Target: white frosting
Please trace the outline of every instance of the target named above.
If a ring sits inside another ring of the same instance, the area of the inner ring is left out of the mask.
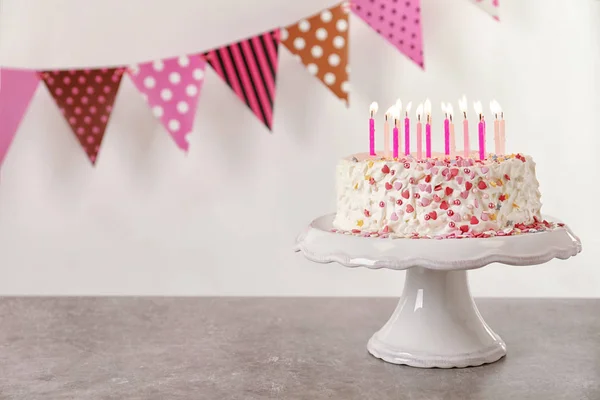
[[[441,236],[468,231],[474,233],[512,229],[513,225],[520,223],[528,224],[534,222],[534,218],[541,219],[540,210],[541,206],[539,184],[536,178],[534,161],[528,156],[509,156],[505,159],[479,161],[458,159],[450,165],[434,159],[418,162],[412,158],[404,160],[386,160],[361,153],[339,161],[336,172],[337,198],[337,213],[333,223],[335,228],[348,231],[355,230],[366,232],[386,232],[400,236]]]

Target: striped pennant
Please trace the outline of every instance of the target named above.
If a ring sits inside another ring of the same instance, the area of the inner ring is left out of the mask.
[[[214,71],[226,82],[235,93],[252,111],[260,121],[272,130],[276,77],[278,65],[279,31],[278,29],[242,41],[207,52],[205,58]]]

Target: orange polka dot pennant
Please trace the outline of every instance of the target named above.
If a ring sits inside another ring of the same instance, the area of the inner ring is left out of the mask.
[[[349,13],[350,9],[348,4],[342,3],[284,28],[280,32],[281,43],[305,65],[308,71],[320,80],[340,99],[348,105],[349,81],[348,49]]]
[[[40,76],[78,140],[86,152],[91,162],[95,164],[122,77],[124,68],[103,68],[99,69],[40,71]]]

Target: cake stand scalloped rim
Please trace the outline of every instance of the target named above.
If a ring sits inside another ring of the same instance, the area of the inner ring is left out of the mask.
[[[515,266],[523,266],[543,264],[555,258],[564,260],[574,256],[582,251],[581,240],[566,226],[549,231],[511,236],[486,238],[452,239],[439,240],[431,239],[393,239],[367,238],[330,232],[317,226],[324,223],[323,219],[332,219],[334,214],[327,214],[314,220],[304,232],[297,238],[294,250],[302,252],[305,257],[311,261],[319,263],[327,263],[336,262],[346,267],[365,267],[371,269],[383,269],[403,270],[415,267],[421,267],[434,270],[466,270],[480,268],[495,262]],[[372,254],[368,255],[356,254],[352,255],[340,249],[334,252],[314,251],[312,243],[307,242],[307,238],[319,241],[327,240],[333,238],[339,241],[351,238],[363,241],[387,241],[401,243],[407,241],[427,242],[432,245],[441,241],[451,241],[456,242],[458,246],[468,246],[474,254],[472,258],[446,261],[423,257],[406,256],[401,258],[395,257],[385,257]],[[506,242],[507,241],[522,240],[527,237],[534,244],[539,245],[539,249],[528,254],[511,254],[501,250],[485,249],[478,245],[490,240]],[[554,218],[546,217],[547,220],[558,221]]]

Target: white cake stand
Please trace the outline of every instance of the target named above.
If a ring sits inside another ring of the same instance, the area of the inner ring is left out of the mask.
[[[506,354],[506,345],[499,336],[490,329],[481,316],[470,293],[466,270],[480,268],[494,262],[518,266],[542,264],[554,258],[567,259],[581,252],[581,242],[566,226],[549,231],[511,236],[487,238],[432,240],[396,239],[385,239],[355,236],[331,232],[334,214],[329,214],[314,220],[306,231],[298,237],[295,250],[303,253],[309,260],[321,263],[336,262],[347,267],[385,268],[399,270],[407,270],[404,290],[397,307],[388,321],[368,342],[367,349],[374,356],[390,363],[426,368],[446,368],[476,366],[497,361]]]

